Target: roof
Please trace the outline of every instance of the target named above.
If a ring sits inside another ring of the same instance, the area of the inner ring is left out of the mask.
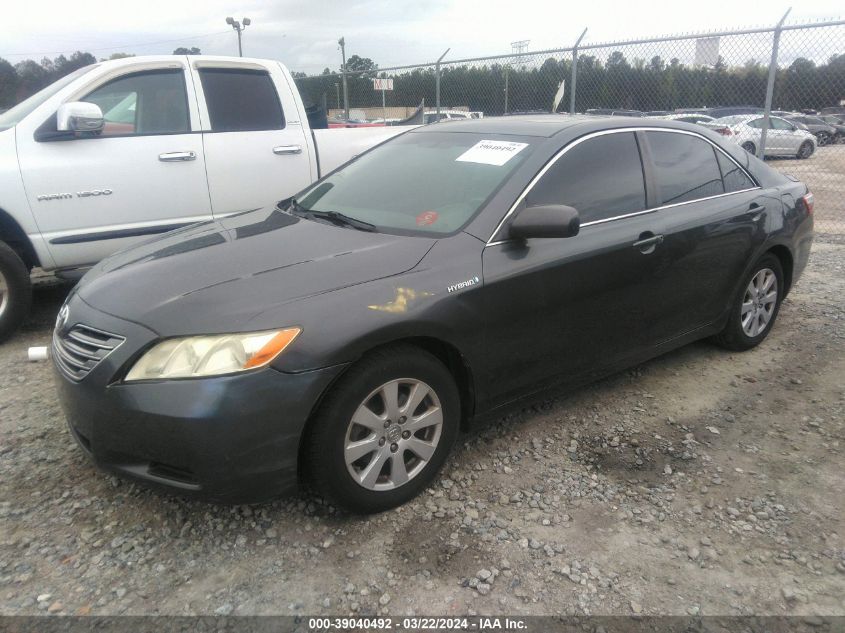
[[[555,114],[538,114],[532,115],[486,117],[479,119],[460,119],[444,121],[416,128],[414,133],[447,132],[527,136],[544,137],[548,138],[578,126],[580,132],[587,133],[611,128],[626,127],[668,127],[690,129],[691,124],[668,120],[638,117]]]
[[[515,135],[525,136],[550,137],[566,129],[578,124],[600,122],[612,119],[619,120],[623,117],[604,117],[558,114],[529,115],[486,117],[478,119],[456,119],[445,121],[419,128],[415,132],[448,132]]]

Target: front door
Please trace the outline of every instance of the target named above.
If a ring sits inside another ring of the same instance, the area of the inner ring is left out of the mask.
[[[560,157],[528,193],[525,205],[565,204],[578,209],[583,227],[577,236],[562,239],[546,238],[494,243],[483,250],[484,286],[480,293],[488,323],[488,374],[480,381],[489,383],[497,405],[508,401],[518,392],[540,390],[555,382],[577,382],[607,368],[644,347],[644,319],[659,298],[654,296],[654,277],[657,260],[649,241],[654,229],[651,214],[647,212],[643,168],[634,132],[625,131],[593,136],[573,146]]]
[[[286,78],[279,68],[249,67],[227,67],[211,61],[201,61],[194,70],[195,84],[202,95],[203,139],[212,209],[215,216],[219,217],[271,205],[296,193],[310,184],[316,175],[311,173],[312,164],[304,126],[291,90],[277,90],[277,85],[286,86]]]
[[[201,136],[192,132],[192,122],[198,126],[195,96],[182,64],[176,61],[161,66],[114,76],[73,99],[97,104],[104,113],[105,127],[100,136],[76,139],[18,143],[20,166],[30,205],[56,266],[60,268],[91,264],[133,242],[178,226],[207,218],[211,216]],[[55,125],[54,117],[44,125]]]

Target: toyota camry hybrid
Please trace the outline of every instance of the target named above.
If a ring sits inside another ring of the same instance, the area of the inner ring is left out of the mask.
[[[225,502],[256,502],[289,492],[305,480],[334,503],[356,512],[375,512],[405,502],[431,483],[463,428],[539,392],[576,386],[708,336],[731,351],[753,348],[771,332],[781,303],[807,264],[812,238],[813,197],[803,183],[780,174],[710,130],[675,121],[542,115],[455,121],[414,129],[369,151],[274,208],[261,209],[186,227],[111,257],[94,267],[71,293],[60,312],[51,344],[57,384],[73,437],[101,468],[182,493]]]

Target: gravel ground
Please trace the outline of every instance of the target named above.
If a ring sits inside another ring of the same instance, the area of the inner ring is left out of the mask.
[[[705,343],[695,344],[563,398],[547,400],[465,436],[434,488],[403,508],[369,518],[349,517],[307,495],[258,506],[218,506],[166,496],[96,471],[72,442],[55,399],[48,365],[22,363],[27,346],[46,343],[54,315],[68,288],[45,279],[38,286],[35,318],[20,336],[0,347],[0,614],[516,614],[792,614],[845,615],[845,530],[843,450],[845,387],[845,242],[817,242],[808,272],[783,306],[775,331],[758,350],[732,355]]]

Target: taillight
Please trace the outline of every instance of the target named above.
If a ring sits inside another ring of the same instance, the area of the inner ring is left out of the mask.
[[[726,128],[717,128],[715,131],[722,135],[726,136],[730,136],[734,134],[733,133],[729,128],[725,127]]]
[[[814,196],[812,193],[808,193],[799,199],[804,209],[808,215],[812,215],[814,208]]]

